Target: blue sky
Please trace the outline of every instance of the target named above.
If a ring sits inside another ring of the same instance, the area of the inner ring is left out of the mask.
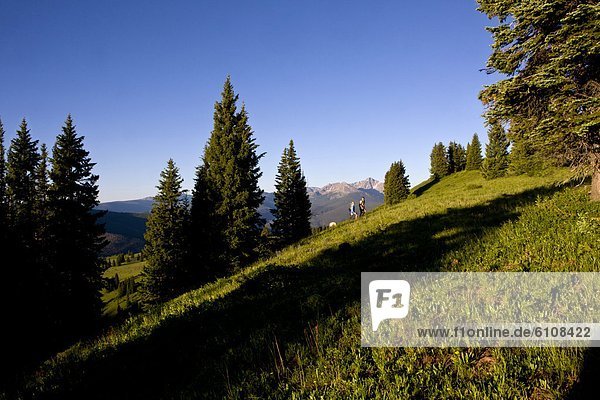
[[[465,144],[475,131],[486,141],[478,92],[495,78],[481,71],[490,52],[491,37],[484,28],[492,23],[476,10],[476,1],[423,0],[333,1],[59,1],[2,0],[0,7],[0,115],[10,140],[23,116],[27,118],[33,136],[51,146],[67,114],[71,113],[97,166],[102,201],[137,198],[154,194],[160,170],[172,156],[181,170],[187,188],[192,188],[194,171],[212,127],[213,104],[218,100],[226,74],[231,74],[235,88],[247,107],[260,150],[267,153],[263,160],[261,186],[271,192],[280,154],[291,137],[295,140],[308,182],[313,187],[336,181],[356,181],[370,176],[381,180],[392,161],[403,159],[413,185],[428,177],[429,154],[434,142],[456,140]]]

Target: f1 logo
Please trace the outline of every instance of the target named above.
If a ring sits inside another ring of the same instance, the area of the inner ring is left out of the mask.
[[[404,280],[374,280],[369,283],[369,294],[371,313],[372,329],[376,332],[382,320],[391,319],[402,319],[408,315],[410,292],[410,284]]]

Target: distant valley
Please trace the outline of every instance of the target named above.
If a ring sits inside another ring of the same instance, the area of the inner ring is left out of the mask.
[[[384,203],[383,183],[371,178],[353,183],[340,182],[328,184],[322,187],[309,187],[308,191],[312,206],[311,226],[316,227],[325,226],[332,222],[340,222],[348,218],[348,208],[352,200],[357,203],[364,195],[368,211]],[[109,243],[104,251],[104,255],[140,251],[144,245],[145,220],[153,205],[153,197],[146,197],[141,199],[106,202],[99,205],[96,209],[108,211],[100,220],[105,226]],[[269,209],[274,208],[274,193],[265,192],[265,200],[259,209],[261,216],[269,222],[274,218]]]

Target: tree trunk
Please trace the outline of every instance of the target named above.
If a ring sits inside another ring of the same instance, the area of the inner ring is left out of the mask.
[[[594,201],[600,201],[600,169],[596,169],[593,173],[592,175],[591,192],[591,200]]]

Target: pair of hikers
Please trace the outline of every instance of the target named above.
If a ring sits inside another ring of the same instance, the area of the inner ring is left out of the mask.
[[[359,212],[361,217],[366,214],[366,210],[365,199],[366,198],[362,197],[359,203]],[[358,216],[355,209],[355,205],[354,201],[352,201],[349,209],[350,217],[354,219],[357,219],[359,215]]]

